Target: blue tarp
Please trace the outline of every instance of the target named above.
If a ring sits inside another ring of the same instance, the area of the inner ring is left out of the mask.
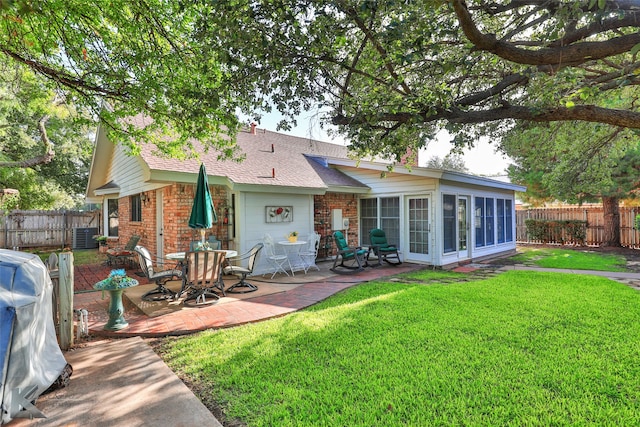
[[[0,371],[2,375],[0,378],[0,402],[4,401],[3,396],[4,384],[6,380],[4,374],[5,374],[9,357],[10,344],[14,325],[15,313],[15,309],[12,307],[5,307],[0,310]]]

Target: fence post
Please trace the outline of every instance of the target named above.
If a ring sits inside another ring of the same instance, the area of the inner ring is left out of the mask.
[[[4,213],[4,243],[3,248],[9,248],[8,241],[8,229],[9,213],[6,209],[3,213]]]
[[[63,210],[62,229],[63,227],[62,234],[62,238],[61,247],[63,250],[66,246],[66,241],[68,226],[68,219],[67,210]],[[73,245],[69,245],[70,248]]]
[[[68,350],[73,343],[74,336],[73,331],[74,327],[73,308],[74,267],[73,266],[73,253],[69,252],[62,252],[59,257],[59,296],[60,300],[59,304],[60,308],[60,347],[64,350]]]

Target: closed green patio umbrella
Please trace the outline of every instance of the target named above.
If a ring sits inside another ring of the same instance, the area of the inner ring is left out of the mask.
[[[205,230],[212,227],[213,223],[217,223],[217,216],[209,188],[207,175],[205,165],[201,164],[198,177],[196,190],[188,226],[191,228],[200,230],[202,242],[204,245],[205,235]]]

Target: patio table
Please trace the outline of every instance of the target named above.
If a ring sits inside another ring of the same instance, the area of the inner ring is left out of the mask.
[[[172,253],[166,254],[166,258],[171,260],[180,261],[178,262],[184,261],[185,256],[186,252],[175,252],[177,253]],[[220,250],[226,253],[225,258],[227,258],[234,257],[238,255],[237,251],[233,250]]]
[[[305,265],[300,255],[300,251],[308,242],[300,240],[293,242],[286,240],[284,241],[279,241],[278,244],[282,246],[291,266],[291,271],[293,276],[295,271],[305,270]]]

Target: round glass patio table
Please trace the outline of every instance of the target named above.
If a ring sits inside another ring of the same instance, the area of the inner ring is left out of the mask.
[[[177,252],[175,253],[170,253],[165,255],[165,258],[172,260],[179,261],[184,261],[185,256],[186,252]],[[234,257],[238,255],[237,251],[233,250],[219,250],[225,252],[225,258],[229,258]]]

